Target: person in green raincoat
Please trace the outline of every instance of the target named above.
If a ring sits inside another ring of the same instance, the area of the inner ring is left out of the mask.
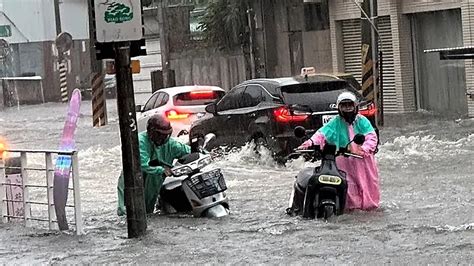
[[[154,115],[147,121],[147,130],[138,134],[139,143],[140,163],[144,184],[145,204],[147,213],[153,213],[160,191],[162,185],[166,177],[171,175],[169,165],[172,165],[174,159],[177,159],[191,152],[190,147],[171,138],[172,128],[169,121],[163,115]],[[124,198],[124,178],[122,173],[119,178],[118,183],[118,205],[117,214],[120,216],[126,214]],[[154,162],[159,161],[162,165],[160,166],[151,166],[150,162]]]

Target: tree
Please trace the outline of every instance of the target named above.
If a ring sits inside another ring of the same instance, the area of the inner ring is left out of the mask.
[[[203,16],[198,29],[202,30],[206,41],[211,45],[216,46],[221,49],[230,49],[247,44],[248,39],[247,34],[247,18],[246,13],[248,4],[248,0],[217,0],[213,1],[210,1],[204,16]]]

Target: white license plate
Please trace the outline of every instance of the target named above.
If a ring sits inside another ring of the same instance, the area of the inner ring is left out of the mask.
[[[322,115],[322,121],[323,125],[328,123],[332,118],[336,116],[337,115]]]

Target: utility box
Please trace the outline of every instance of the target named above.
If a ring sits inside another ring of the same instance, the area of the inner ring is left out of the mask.
[[[12,106],[27,104],[40,104],[45,102],[44,94],[43,89],[43,82],[42,77],[38,76],[34,76],[30,77],[7,77],[1,78],[1,82],[3,93],[3,106],[11,107]]]

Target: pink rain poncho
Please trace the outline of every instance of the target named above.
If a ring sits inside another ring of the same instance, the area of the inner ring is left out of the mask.
[[[349,148],[352,152],[363,156],[363,159],[351,157],[337,156],[336,161],[338,168],[346,173],[348,188],[346,202],[346,210],[354,209],[369,210],[375,209],[379,207],[380,195],[378,170],[374,155],[377,145],[378,140],[374,129],[367,118],[358,114],[352,125],[349,125],[342,117],[338,116],[334,118],[328,123],[321,128],[308,140],[303,143],[301,147],[306,148],[314,144],[323,147],[326,142],[331,143],[338,147],[345,147],[356,134],[361,134],[365,136],[365,142],[360,146],[352,142]]]

